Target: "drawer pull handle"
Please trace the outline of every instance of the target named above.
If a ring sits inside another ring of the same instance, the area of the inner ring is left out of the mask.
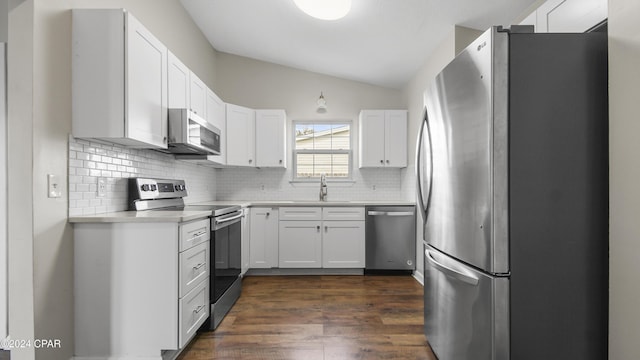
[[[197,314],[198,313],[204,309],[204,305],[200,305],[195,309],[192,311]]]
[[[193,234],[192,237],[194,239],[202,236],[206,234],[208,232],[204,231],[200,231],[198,232]]]
[[[203,267],[206,263],[200,263],[194,266],[193,267],[194,270],[198,270]]]

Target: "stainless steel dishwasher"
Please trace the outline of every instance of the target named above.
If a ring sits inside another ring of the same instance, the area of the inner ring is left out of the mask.
[[[366,254],[365,273],[389,272],[411,272],[415,270],[416,252],[416,225],[415,206],[371,206],[366,208],[366,235]]]

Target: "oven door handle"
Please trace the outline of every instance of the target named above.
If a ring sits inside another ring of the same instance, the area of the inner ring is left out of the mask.
[[[224,223],[238,219],[244,216],[242,212],[240,214],[232,217],[226,218],[219,220],[214,218],[216,226],[217,225],[224,224]]]

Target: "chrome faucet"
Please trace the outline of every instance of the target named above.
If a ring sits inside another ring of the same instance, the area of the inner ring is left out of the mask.
[[[320,185],[319,200],[322,201],[326,201],[327,195],[327,189],[326,178],[325,174],[322,174],[320,178]]]

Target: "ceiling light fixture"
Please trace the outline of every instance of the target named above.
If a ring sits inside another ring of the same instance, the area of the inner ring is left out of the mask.
[[[347,15],[351,8],[351,0],[294,0],[294,2],[298,8],[307,14],[313,17],[324,20],[337,20]]]
[[[319,113],[325,113],[327,112],[326,101],[324,97],[322,91],[319,98],[317,101],[317,110],[315,110]]]

